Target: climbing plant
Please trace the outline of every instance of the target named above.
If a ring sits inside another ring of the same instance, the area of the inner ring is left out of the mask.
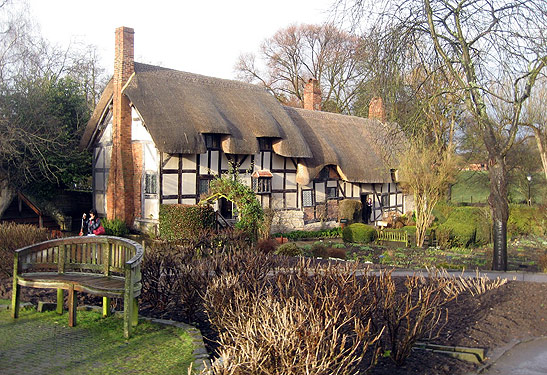
[[[264,212],[254,193],[251,188],[240,181],[237,173],[226,173],[214,179],[210,182],[210,187],[207,196],[200,201],[200,204],[203,204],[224,198],[234,203],[237,207],[239,215],[239,221],[234,225],[249,234],[253,240],[257,239],[258,230],[262,224],[264,219]]]

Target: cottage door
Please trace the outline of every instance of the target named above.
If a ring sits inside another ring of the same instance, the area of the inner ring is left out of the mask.
[[[220,214],[226,219],[229,220],[233,219],[233,203],[230,201],[224,198],[220,198],[218,201],[219,209]]]

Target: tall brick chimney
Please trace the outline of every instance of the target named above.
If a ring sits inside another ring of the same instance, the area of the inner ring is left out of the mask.
[[[122,89],[134,72],[134,29],[126,27],[118,27],[115,32],[115,53],[113,83],[113,140],[110,169],[107,190],[107,215],[109,219],[122,219],[127,225],[132,226],[134,217],[134,164],[133,159],[131,126],[132,128],[132,112],[128,98],[122,94]]]
[[[382,122],[385,122],[386,118],[384,105],[383,101],[381,97],[373,97],[370,102],[369,105],[369,113],[368,117],[372,119],[376,119]]]
[[[314,78],[310,78],[304,89],[304,109],[312,110],[321,111],[321,92],[318,80]]]

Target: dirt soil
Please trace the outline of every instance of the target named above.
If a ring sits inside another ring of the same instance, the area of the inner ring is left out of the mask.
[[[501,347],[513,340],[525,340],[536,337],[547,336],[547,283],[531,283],[511,281],[497,289],[476,297],[467,294],[460,296],[448,306],[449,318],[439,337],[431,342],[446,345],[485,348],[487,356],[491,355],[493,350]],[[404,366],[400,367],[395,366],[389,358],[382,358],[370,374],[444,374],[466,374],[476,370],[477,366],[466,362],[438,354],[416,350],[411,355]]]
[[[449,318],[439,337],[431,342],[445,345],[487,348],[487,357],[495,349],[503,346],[513,340],[523,340],[547,335],[547,283],[528,283],[511,281],[495,290],[490,291],[478,297],[473,297],[467,294],[459,296],[457,300],[451,302],[448,307]],[[370,374],[432,374],[467,374],[477,369],[476,365],[439,354],[417,350],[409,358],[403,367],[398,367],[388,358],[381,358]],[[36,303],[40,300],[55,301],[55,292],[29,288],[22,288],[22,300]],[[10,279],[0,280],[0,298],[8,300],[11,296]],[[81,295],[81,304],[90,302]]]

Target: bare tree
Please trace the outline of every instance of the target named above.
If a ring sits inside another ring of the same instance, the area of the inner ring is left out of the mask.
[[[540,0],[386,0],[374,3],[374,9],[383,9],[378,19],[389,28],[399,27],[415,34],[426,50],[442,64],[445,72],[456,83],[453,95],[458,95],[480,130],[481,137],[487,151],[491,192],[489,198],[493,221],[494,245],[493,268],[499,270],[507,270],[507,222],[509,212],[507,190],[507,170],[505,158],[515,141],[524,104],[528,98],[538,76],[547,62],[547,46],[545,32],[547,28],[547,2]],[[357,0],[353,2],[353,12],[362,16],[371,4],[369,0]],[[507,117],[495,114],[495,100],[509,104],[511,110]],[[501,86],[505,87],[504,91],[498,90]]]
[[[241,55],[235,67],[238,77],[249,82],[256,82],[262,84],[283,102],[301,105],[303,98],[303,88],[309,78],[316,78],[320,81],[324,110],[347,113],[351,112],[352,104],[355,100],[359,88],[370,76],[362,62],[367,51],[366,40],[342,31],[331,25],[293,25],[279,31],[272,37],[263,42],[259,58],[264,63],[260,65],[255,54],[245,54]],[[261,70],[261,65],[265,70]]]
[[[532,91],[531,96],[524,109],[523,116],[521,120],[522,124],[531,130],[534,136],[540,156],[544,174],[547,180],[547,113],[544,111],[547,106],[547,79],[542,77]]]

